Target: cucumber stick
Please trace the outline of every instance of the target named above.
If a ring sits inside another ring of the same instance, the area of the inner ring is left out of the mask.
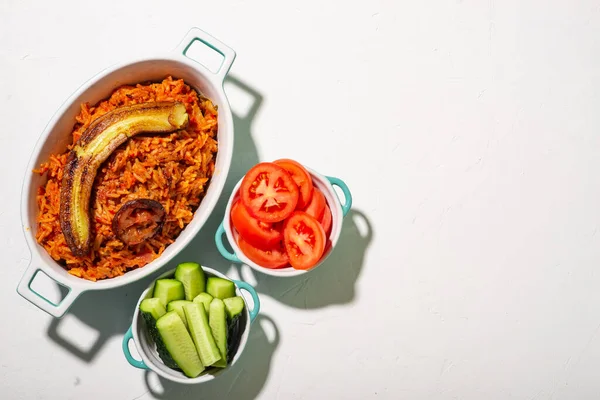
[[[165,308],[169,302],[176,300],[183,300],[185,297],[184,288],[183,284],[179,281],[175,279],[160,279],[155,282],[153,297],[159,298]]]
[[[221,359],[221,355],[213,337],[209,324],[207,314],[202,304],[193,303],[183,306],[188,323],[188,327],[194,344],[202,362],[206,366],[211,366]]]
[[[196,377],[204,370],[204,366],[199,357],[192,339],[179,315],[175,311],[168,312],[156,321],[156,326],[159,334],[170,355],[185,375],[192,378]]]
[[[178,265],[175,272],[175,279],[181,282],[184,286],[185,300],[191,301],[200,293],[205,291],[205,287],[206,285],[204,272],[199,263],[187,262]]]
[[[209,277],[207,280],[206,289],[207,293],[218,299],[223,299],[235,296],[235,286],[233,282],[222,278],[216,277]]]
[[[175,300],[168,303],[167,307],[167,311],[176,311],[184,323],[185,326],[188,327],[187,320],[185,316],[185,314],[183,310],[183,306],[186,304],[191,304],[191,302],[186,300]]]
[[[149,298],[143,300],[140,304],[139,308],[142,316],[147,326],[150,335],[155,342],[157,337],[160,338],[156,329],[156,320],[163,316],[166,312],[166,310],[159,299],[155,298]]]
[[[232,320],[237,317],[241,314],[244,308],[244,300],[239,296],[227,298],[223,300],[226,312],[230,320]]]
[[[240,318],[245,306],[244,300],[239,296],[228,298],[223,300],[228,319],[228,332],[227,341],[228,361],[230,363],[238,348],[240,340],[240,331],[241,327]]]
[[[156,345],[157,351],[164,364],[171,368],[179,369],[178,365],[173,359],[166,348],[158,331],[156,325],[156,321],[163,316],[166,312],[165,308],[159,298],[150,298],[148,299],[144,299],[140,304],[140,310],[142,317],[145,321],[148,332],[152,340]]]
[[[211,303],[213,299],[213,296],[205,292],[199,294],[194,298],[194,302],[199,304],[203,304],[204,307],[206,312],[209,313],[210,302]]]
[[[209,323],[214,339],[221,355],[221,359],[212,366],[223,368],[227,367],[227,336],[228,332],[227,321],[227,317],[224,302],[216,297],[210,304]]]
[[[156,298],[147,298],[142,301],[139,308],[142,313],[149,313],[151,317],[155,320],[163,316],[166,312],[166,310],[160,299]]]

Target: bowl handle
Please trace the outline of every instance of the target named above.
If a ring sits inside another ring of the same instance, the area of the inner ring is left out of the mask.
[[[194,27],[189,31],[176,48],[175,51],[180,53],[187,57],[187,52],[192,44],[197,40],[218,53],[223,57],[222,63],[216,72],[209,71],[201,61],[189,58],[201,64],[209,72],[217,76],[222,83],[236,57],[235,51],[214,37],[198,28]]]
[[[215,237],[215,242],[218,250],[223,257],[232,262],[238,263],[242,262],[235,253],[230,253],[225,247],[223,243],[223,238],[225,231],[223,221],[219,226],[216,232]]]
[[[341,207],[342,207],[343,214],[345,217],[351,208],[352,204],[352,196],[350,191],[348,187],[345,182],[338,178],[332,177],[326,177],[332,185],[337,186],[341,189],[344,195],[345,199],[345,203],[343,203]]]
[[[130,365],[140,369],[149,369],[143,361],[137,360],[131,355],[129,348],[129,341],[133,339],[132,331],[132,327],[130,326],[123,339],[122,344],[122,349],[125,356]]]
[[[254,305],[253,309],[249,311],[251,323],[256,319],[260,310],[260,301],[258,296],[253,286],[245,282],[241,281],[233,280],[234,283],[242,290],[246,290],[251,296],[253,300]]]
[[[25,272],[20,281],[17,287],[17,293],[30,302],[42,310],[55,317],[60,318],[65,314],[72,304],[79,296],[83,291],[83,290],[70,287],[58,281],[37,267],[30,265]],[[67,288],[69,293],[57,304],[53,302],[31,288],[31,284],[40,271],[44,273],[58,284]]]

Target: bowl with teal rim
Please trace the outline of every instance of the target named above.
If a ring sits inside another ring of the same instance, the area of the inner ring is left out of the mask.
[[[331,211],[332,217],[332,225],[324,252],[317,264],[308,270],[295,269],[290,266],[275,269],[263,267],[249,259],[240,248],[237,243],[237,233],[234,228],[230,216],[232,207],[239,198],[239,191],[243,178],[237,183],[231,194],[227,204],[224,219],[216,231],[215,240],[218,251],[224,258],[232,262],[246,264],[256,271],[273,276],[286,277],[298,276],[309,272],[322,265],[337,245],[341,232],[344,218],[350,210],[352,205],[352,196],[350,190],[344,181],[335,177],[321,175],[321,174],[305,166],[304,167],[311,176],[314,186],[322,192]],[[223,240],[225,236],[233,251],[227,250]],[[338,196],[335,186],[339,188],[343,194],[343,202]]]
[[[239,321],[239,329],[240,335],[239,344],[226,368],[208,367],[198,376],[194,378],[187,377],[183,372],[170,368],[164,364],[159,355],[156,346],[149,333],[144,320],[139,310],[140,304],[145,298],[151,298],[153,294],[155,281],[142,293],[136,305],[133,316],[132,324],[123,338],[122,347],[125,358],[131,366],[144,370],[150,370],[171,381],[186,384],[195,384],[207,382],[221,376],[233,366],[240,358],[247,342],[251,325],[258,315],[260,308],[260,300],[254,288],[246,282],[230,279],[223,274],[210,268],[202,266],[207,278],[213,276],[229,280],[234,283],[236,296],[240,296],[244,301],[244,309]],[[171,269],[156,279],[174,278],[175,269]],[[139,360],[131,354],[130,343],[132,339],[139,356]],[[249,305],[243,291],[247,292],[252,298],[252,309]]]

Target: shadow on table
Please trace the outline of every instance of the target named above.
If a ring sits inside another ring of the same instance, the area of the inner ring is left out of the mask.
[[[225,88],[229,96],[229,90],[241,91],[252,97],[252,101],[247,110],[236,110],[233,114],[235,134],[233,157],[230,170],[220,199],[201,230],[185,249],[180,252],[170,264],[174,265],[178,263],[194,260],[226,274],[232,263],[223,258],[216,248],[214,237],[216,231],[223,219],[229,197],[238,181],[243,177],[248,170],[258,163],[259,159],[256,146],[253,141],[251,125],[262,103],[263,98],[259,93],[233,77],[228,77],[225,81]],[[232,101],[232,109],[234,105]]]
[[[274,277],[255,272],[257,291],[268,295],[280,302],[296,308],[311,309],[324,307],[329,305],[350,303],[354,298],[356,282],[363,266],[365,253],[372,240],[373,234],[371,225],[368,219],[362,212],[352,209],[345,218],[339,240],[336,247],[326,261],[320,267],[305,275],[287,278]]]
[[[164,271],[184,261],[200,260],[203,264],[225,272],[231,265],[220,256],[214,243],[214,234],[223,217],[227,199],[233,188],[246,171],[258,162],[257,150],[252,138],[251,126],[263,100],[262,95],[235,77],[228,77],[225,82],[225,88],[244,95],[251,100],[245,111],[232,102],[235,135],[233,157],[229,174],[219,202],[198,235],[192,240],[190,244],[167,265],[150,276],[126,286],[108,290],[86,292],[76,301],[63,319],[53,319],[48,327],[47,333],[49,338],[59,345],[84,361],[90,362],[98,353],[107,341],[114,335],[122,335],[130,326],[135,306],[143,290]],[[81,344],[86,338],[71,338],[61,334],[61,323],[72,316],[96,332],[96,339],[91,345]]]
[[[114,335],[121,335],[128,329],[131,324],[134,309],[141,293],[159,274],[158,273],[126,286],[104,291],[85,292],[76,300],[67,314],[61,319],[53,318],[48,327],[47,334],[50,339],[79,358],[87,362],[91,362],[107,341]],[[81,337],[75,338],[61,334],[61,326],[67,318],[75,318],[95,332],[87,337]],[[96,340],[87,345],[95,335]]]
[[[264,314],[260,314],[252,325],[249,337],[242,355],[235,365],[223,373],[226,377],[221,376],[216,379],[203,384],[191,385],[186,385],[172,382],[161,377],[150,371],[145,372],[145,380],[149,391],[155,399],[163,399],[184,400],[191,399],[234,399],[243,400],[256,398],[261,391],[268,377],[271,361],[280,339],[278,330],[272,319]]]

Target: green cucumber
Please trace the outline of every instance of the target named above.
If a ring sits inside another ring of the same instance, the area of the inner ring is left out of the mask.
[[[178,264],[175,273],[175,279],[183,283],[185,295],[185,299],[191,301],[200,293],[205,291],[205,287],[206,285],[204,272],[200,264],[190,262]]]
[[[202,292],[195,297],[193,301],[199,304],[203,304],[204,307],[207,313],[209,313],[209,309],[211,301],[213,300],[213,296],[205,292]]]
[[[162,340],[166,348],[173,359],[186,376],[192,378],[196,377],[205,369],[196,351],[192,339],[179,315],[174,311],[168,312],[156,321],[156,326]]]
[[[242,327],[241,318],[245,305],[243,298],[237,296],[235,297],[227,298],[223,300],[228,318],[228,332],[227,343],[228,361],[230,364],[238,349],[241,337],[241,331]]]
[[[208,320],[207,314],[202,304],[193,303],[184,306],[184,310],[188,323],[188,327],[194,344],[202,362],[206,366],[211,366],[221,359],[221,356],[218,348],[212,335]]]
[[[155,282],[153,297],[159,298],[165,308],[169,302],[176,300],[183,300],[185,297],[183,284],[179,281],[174,279],[160,279]]]
[[[167,311],[158,298],[147,298],[142,301],[139,307],[141,315],[144,320],[149,334],[153,342],[157,345],[157,349],[161,358],[165,364],[172,368],[178,368],[176,364],[172,359],[164,347],[164,345],[156,328],[156,320],[163,316]]]
[[[156,320],[163,316],[167,312],[164,306],[158,298],[148,298],[141,301],[139,309],[143,313],[149,313],[152,318]]]
[[[185,314],[183,310],[183,306],[186,304],[191,304],[191,302],[186,300],[175,300],[168,303],[167,307],[167,311],[176,311],[184,323],[185,326],[188,327],[187,320],[185,316]]]
[[[235,286],[233,282],[222,278],[216,277],[209,277],[207,280],[206,291],[214,297],[219,299],[223,299],[235,296]]]
[[[237,351],[241,340],[241,338],[243,332],[241,326],[241,318],[237,317],[233,320],[228,322],[227,352],[228,360],[230,364]]]
[[[178,365],[173,359],[166,348],[158,331],[156,325],[156,321],[164,315],[166,314],[166,310],[159,298],[149,298],[142,301],[139,308],[146,325],[148,332],[152,340],[155,344],[160,357],[164,364],[173,369],[179,369]]]
[[[223,300],[226,311],[228,316],[230,320],[232,320],[237,317],[241,314],[244,308],[244,300],[239,296],[227,298]]]
[[[213,366],[223,368],[227,367],[227,336],[228,332],[227,321],[227,316],[225,310],[225,305],[221,299],[216,298],[210,303],[209,324],[215,341],[221,355],[221,360],[217,361]]]

